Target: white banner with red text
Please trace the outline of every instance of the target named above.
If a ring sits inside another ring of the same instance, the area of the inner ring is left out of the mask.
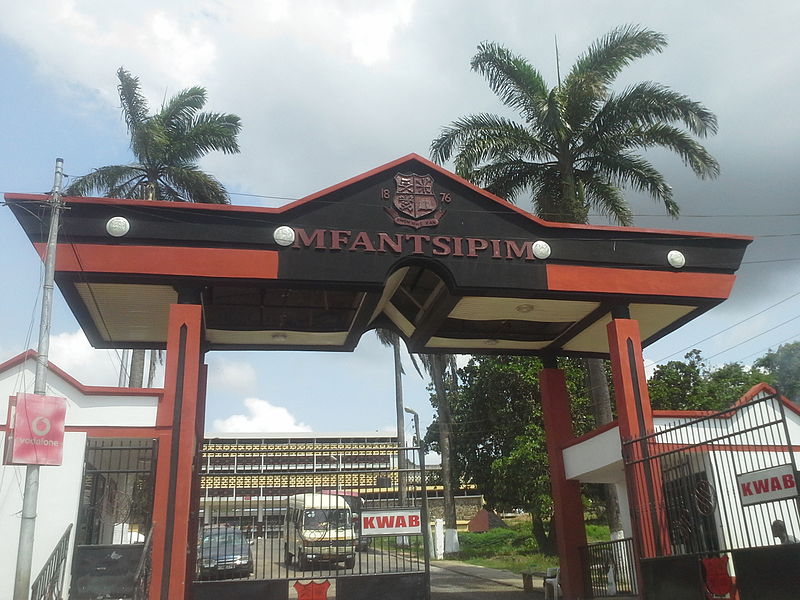
[[[419,535],[422,531],[421,525],[420,508],[396,508],[394,509],[372,510],[364,510],[361,514],[361,536],[398,535]]]

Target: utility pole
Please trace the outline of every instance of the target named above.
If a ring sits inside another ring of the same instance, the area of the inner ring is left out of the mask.
[[[60,212],[63,208],[61,201],[61,188],[63,176],[63,158],[57,158],[53,188],[50,201],[51,214],[45,260],[45,269],[34,386],[34,394],[46,395],[46,384],[54,282],[55,261]],[[14,587],[14,600],[29,600],[33,549],[37,511],[40,465],[26,465],[26,471]]]
[[[430,557],[431,559],[430,519],[428,507],[427,488],[425,464],[425,453],[420,432],[418,413],[409,407],[404,407],[404,411],[412,415],[414,420],[415,443],[418,447],[418,454],[420,478],[421,504],[421,519],[423,538],[423,550],[425,558],[426,600],[430,600]]]
[[[400,506],[405,506],[407,498],[407,475],[406,471],[407,466],[406,453],[405,426],[402,381],[402,369],[397,367],[401,364],[400,347],[400,339],[397,335],[392,344],[395,369],[395,389],[396,411],[398,458],[398,482],[399,502]]]

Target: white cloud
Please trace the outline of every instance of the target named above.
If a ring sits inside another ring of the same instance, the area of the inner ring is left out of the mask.
[[[306,432],[311,431],[310,427],[300,422],[284,407],[276,406],[265,400],[253,397],[249,397],[242,402],[248,414],[235,414],[223,419],[217,419],[213,421],[213,431],[221,433],[239,433],[298,432]]]
[[[225,359],[210,358],[209,363],[209,388],[215,391],[222,390],[232,390],[244,394],[251,393],[256,389],[257,381],[257,376],[256,371],[252,364],[248,362]]]
[[[414,0],[402,0],[393,3],[377,4],[370,4],[370,11],[359,11],[348,20],[345,35],[349,38],[352,54],[368,66],[390,59],[390,47],[399,30],[409,24],[413,11]]]
[[[96,349],[91,346],[82,330],[71,332],[65,332],[51,336],[49,348],[49,360],[58,367],[84,385],[109,386],[113,387],[119,384],[119,373],[122,350],[114,350]],[[153,387],[163,387],[163,365],[157,364]],[[145,363],[145,379],[147,376],[148,364]]]
[[[111,350],[97,350],[91,346],[82,330],[71,332],[64,332],[50,337],[49,360],[83,384],[94,385],[114,386],[118,384],[119,364],[119,354]]]

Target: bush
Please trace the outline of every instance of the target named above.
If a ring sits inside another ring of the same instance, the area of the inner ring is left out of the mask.
[[[462,558],[481,557],[487,557],[505,554],[513,554],[518,552],[521,547],[533,551],[537,548],[531,533],[512,529],[496,528],[484,533],[465,533],[459,534],[459,540]]]

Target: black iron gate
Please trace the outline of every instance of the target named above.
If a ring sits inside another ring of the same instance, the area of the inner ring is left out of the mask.
[[[418,447],[398,448],[395,443],[343,438],[334,443],[280,442],[273,440],[205,440],[201,461],[201,492],[198,540],[196,598],[211,596],[222,581],[235,581],[256,591],[263,598],[284,598],[292,586],[300,593],[316,585],[327,592],[327,597],[352,600],[369,597],[416,599],[427,597],[429,570],[423,533],[427,522],[423,505],[426,489]]]
[[[632,510],[633,527],[640,537],[637,549],[642,560],[642,574],[648,598],[666,598],[703,589],[708,582],[704,569],[713,568],[715,559],[723,575],[728,572],[727,563],[734,563],[740,598],[782,597],[775,587],[780,577],[787,576],[796,580],[787,587],[794,598],[800,585],[800,546],[787,543],[800,538],[800,514],[798,510],[796,461],[783,401],[779,395],[762,393],[753,400],[698,419],[681,419],[672,425],[640,438],[623,442],[623,454],[627,471],[639,471],[638,486],[629,484],[629,496],[649,497],[650,503]],[[795,566],[780,576],[770,569],[752,575],[751,565],[769,555],[779,563],[781,553],[792,553]],[[662,596],[652,590],[663,590]]]
[[[142,587],[141,580],[149,563],[149,536],[151,528],[154,481],[157,448],[155,439],[131,439],[89,438],[86,444],[83,482],[76,530],[69,600],[104,598],[126,598],[143,597],[136,589]]]

